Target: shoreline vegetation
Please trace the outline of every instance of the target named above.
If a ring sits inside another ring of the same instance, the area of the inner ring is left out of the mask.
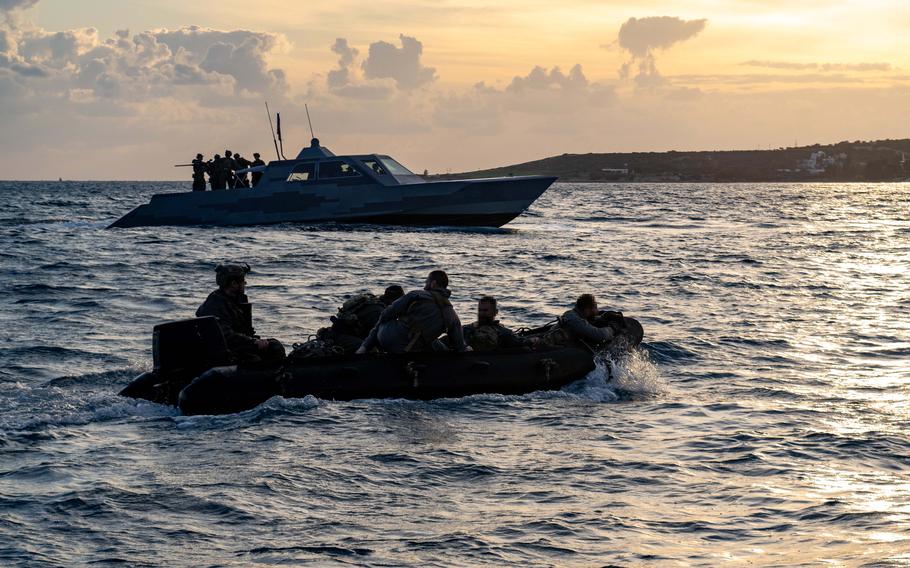
[[[424,176],[431,179],[464,179],[486,177],[530,175],[557,175],[561,182],[846,182],[891,182],[910,181],[910,139],[885,140],[844,142],[834,144],[802,146],[767,150],[729,151],[687,151],[567,154],[497,168],[450,174],[436,174]]]

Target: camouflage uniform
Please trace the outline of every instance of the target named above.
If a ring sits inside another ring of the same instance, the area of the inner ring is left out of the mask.
[[[570,340],[579,340],[594,345],[598,345],[610,341],[614,338],[614,331],[609,327],[597,327],[583,317],[580,311],[576,309],[571,309],[563,314],[559,319],[559,323],[557,327],[567,335]]]
[[[377,346],[388,352],[395,353],[432,350],[434,342],[442,333],[447,332],[449,336],[449,342],[456,351],[466,351],[461,323],[449,300],[451,292],[444,287],[430,290],[413,290],[396,301],[382,312],[378,323],[374,326],[360,347],[368,351]]]
[[[265,360],[281,360],[284,356],[284,348],[277,340],[269,339],[269,348],[261,352],[255,343],[259,338],[255,333],[252,323],[252,306],[248,301],[247,295],[242,295],[237,301],[231,298],[220,288],[211,293],[196,312],[196,317],[212,316],[216,317],[229,350],[241,362],[255,362]]]
[[[529,340],[517,335],[512,331],[500,324],[498,320],[483,322],[479,321],[463,326],[464,341],[476,351],[492,351],[492,350],[527,346],[531,344]]]

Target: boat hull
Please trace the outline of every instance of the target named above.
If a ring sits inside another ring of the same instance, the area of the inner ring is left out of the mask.
[[[500,227],[524,212],[557,178],[542,176],[523,177],[442,181],[392,185],[373,183],[352,185],[334,184],[319,184],[308,186],[293,184],[268,184],[263,188],[227,190],[154,195],[148,204],[140,206],[110,225],[111,229],[147,226],[231,226],[327,222],[408,225],[436,225]]]
[[[177,405],[183,414],[225,414],[248,410],[277,395],[292,398],[313,396],[324,399],[343,400],[382,398],[398,398],[424,400],[489,393],[502,394],[523,394],[540,390],[555,390],[587,375],[595,366],[591,352],[581,347],[567,346],[533,351],[520,349],[489,352],[384,354],[317,357],[267,366],[259,365],[214,367],[198,376],[159,375],[154,372],[142,374],[122,391],[121,395]]]

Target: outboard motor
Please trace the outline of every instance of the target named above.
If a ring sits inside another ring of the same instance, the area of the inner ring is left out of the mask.
[[[212,367],[229,364],[233,361],[216,318],[211,316],[197,318],[169,322],[157,325],[153,329],[153,363],[155,372],[164,373],[188,369],[206,370]]]
[[[153,329],[153,371],[142,374],[121,391],[120,395],[135,398],[140,398],[164,404],[176,405],[179,392],[192,380],[210,368],[233,364],[233,360],[216,318],[212,316],[175,321],[156,325]]]

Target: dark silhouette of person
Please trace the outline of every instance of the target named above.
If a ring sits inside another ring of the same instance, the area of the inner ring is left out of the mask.
[[[251,163],[251,167],[261,166],[265,166],[266,164],[260,157],[260,153],[253,153],[254,159]],[[256,187],[263,175],[263,172],[253,172],[251,178],[252,176],[252,187]]]
[[[234,153],[234,164],[235,170],[241,170],[247,168],[251,165],[251,162],[242,157],[239,153]],[[250,188],[249,181],[246,172],[241,174],[236,174],[236,187],[241,188]]]
[[[206,185],[205,175],[207,168],[206,164],[203,160],[204,156],[201,153],[196,155],[196,158],[192,162],[192,178],[193,180],[192,191],[205,191]]]
[[[232,152],[229,150],[225,150],[225,156],[221,161],[222,174],[225,180],[228,189],[233,189],[236,185],[236,179],[234,175],[235,165]]]
[[[207,163],[207,171],[209,175],[209,181],[212,190],[224,190],[226,181],[223,175],[222,164],[222,158],[219,154],[215,154],[212,160]]]
[[[252,307],[245,292],[246,276],[251,270],[247,264],[219,264],[216,268],[216,281],[218,288],[211,292],[203,304],[196,311],[196,317],[212,316],[216,318],[230,352],[239,362],[281,361],[285,356],[284,346],[277,339],[263,339],[256,335],[252,323]]]

